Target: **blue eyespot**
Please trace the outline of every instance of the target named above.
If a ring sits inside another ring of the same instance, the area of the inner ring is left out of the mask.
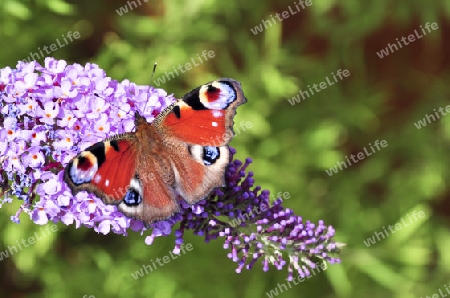
[[[220,151],[218,147],[208,146],[204,146],[203,149],[203,161],[206,166],[208,166],[214,164],[220,157]]]
[[[134,189],[133,188],[129,188],[127,191],[123,200],[124,203],[129,206],[138,205],[142,202],[142,199],[138,192]]]

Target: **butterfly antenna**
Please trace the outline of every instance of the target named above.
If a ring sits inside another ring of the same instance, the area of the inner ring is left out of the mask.
[[[154,75],[156,71],[157,63],[158,62],[155,62],[153,68],[153,69],[150,80],[150,85],[152,84]],[[145,113],[148,102],[149,101],[147,101],[142,112]]]
[[[118,109],[124,112],[126,113],[124,114],[128,114],[129,112],[128,110],[128,112],[120,108],[120,106],[116,106]],[[94,97],[95,95],[96,97],[104,99],[105,98],[103,98],[99,95],[100,94],[94,93]]]
[[[155,62],[153,68],[152,74],[150,80],[150,84],[154,83],[153,82],[153,78],[156,71],[157,63],[158,62]]]

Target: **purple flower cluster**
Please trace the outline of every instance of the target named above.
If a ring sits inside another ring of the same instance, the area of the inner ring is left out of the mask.
[[[310,276],[309,268],[315,268],[317,261],[325,261],[331,264],[341,262],[334,255],[339,253],[344,244],[333,241],[334,231],[332,226],[327,226],[321,221],[316,225],[308,221],[304,222],[301,217],[294,214],[292,210],[283,207],[281,197],[273,203],[270,202],[270,192],[266,190],[261,191],[259,186],[254,187],[253,172],[246,173],[246,169],[251,162],[249,158],[243,163],[239,160],[233,160],[230,165],[226,174],[226,186],[216,190],[206,199],[201,201],[193,206],[183,206],[184,210],[181,214],[181,221],[180,228],[175,232],[176,238],[176,249],[183,241],[184,230],[193,230],[194,234],[205,237],[206,242],[222,237],[224,238],[224,249],[230,250],[228,257],[238,264],[237,273],[241,272],[243,268],[251,270],[258,259],[262,261],[264,271],[269,271],[269,265],[273,265],[279,270],[286,266],[288,270],[288,280],[292,280],[295,272],[302,277]],[[236,153],[234,149],[230,148],[232,155]]]
[[[74,197],[63,179],[63,167],[83,149],[110,136],[134,130],[134,111],[139,111],[149,122],[175,100],[163,90],[147,86],[139,86],[128,81],[118,82],[106,76],[104,71],[94,64],[78,65],[69,65],[64,61],[46,57],[44,67],[33,61],[29,63],[19,62],[15,70],[7,67],[0,70],[0,206],[15,199],[23,200],[21,207],[11,219],[18,224],[21,213],[25,213],[37,224],[43,225],[50,221],[92,228],[99,233],[105,234],[112,232],[126,235],[129,229],[142,233],[147,230],[142,222],[126,217],[113,205],[106,205],[94,195],[82,191]],[[174,252],[178,254],[185,230],[193,230],[196,235],[204,236],[206,242],[221,237],[225,239],[224,249],[231,249],[229,257],[238,264],[237,273],[244,267],[250,269],[259,258],[265,271],[270,263],[279,269],[287,264],[290,280],[294,271],[303,276],[309,274],[308,267],[313,268],[312,258],[318,258],[331,263],[340,261],[332,256],[339,252],[341,245],[333,241],[334,229],[320,222],[315,226],[282,206],[280,199],[272,205],[269,200],[269,193],[253,186],[252,172],[245,172],[250,160],[243,163],[235,159],[230,165],[226,174],[227,185],[211,193],[209,197],[191,206],[181,201],[181,212],[164,221],[157,222],[151,225],[151,234],[145,238],[146,244],[151,245],[156,237],[170,235],[174,226],[180,222],[179,228],[175,231],[176,238]],[[264,205],[268,208],[255,214],[251,211]],[[246,220],[235,221],[245,216]],[[288,258],[289,264],[283,259]]]
[[[65,225],[75,223],[76,227],[85,226],[94,228],[98,232],[106,234],[112,231],[119,234],[126,234],[130,225],[136,230],[143,230],[142,224],[134,223],[117,210],[116,206],[106,205],[93,195],[82,192],[74,197],[62,178],[62,168],[81,150],[112,135],[130,131],[134,128],[134,112],[139,109],[150,121],[175,99],[162,90],[146,86],[139,86],[126,80],[120,83],[106,76],[104,71],[94,64],[83,66],[77,64],[69,65],[64,61],[46,58],[44,68],[36,62],[25,63],[19,62],[16,69],[6,68],[0,70],[0,90],[1,94],[0,109],[0,157],[2,164],[0,171],[3,183],[0,187],[5,194],[3,201],[11,201],[11,196],[24,200],[22,207],[12,219],[18,223],[21,211],[28,214],[36,224],[46,224],[49,220],[55,222],[62,221]]]

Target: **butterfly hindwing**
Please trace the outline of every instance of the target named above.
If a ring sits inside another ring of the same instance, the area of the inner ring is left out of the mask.
[[[121,212],[130,217],[144,221],[146,223],[150,223],[156,220],[161,220],[167,218],[179,210],[179,206],[176,200],[176,194],[173,189],[169,185],[174,176],[169,172],[162,176],[157,173],[158,166],[154,167],[147,167],[140,169],[132,180],[128,189],[122,201],[118,207]]]
[[[218,147],[210,146],[190,145],[174,140],[169,143],[168,149],[171,158],[173,172],[175,173],[175,189],[190,205],[206,197],[213,189],[224,185],[224,177],[225,171],[230,161],[230,154],[227,146]]]

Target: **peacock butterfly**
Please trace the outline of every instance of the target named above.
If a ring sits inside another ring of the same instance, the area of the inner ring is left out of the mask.
[[[129,217],[141,220],[147,225],[155,221],[168,218],[179,210],[178,194],[188,203],[192,204],[206,197],[213,189],[224,185],[225,172],[230,160],[230,153],[227,146],[234,134],[232,126],[237,106],[246,102],[240,83],[232,79],[220,79],[203,85],[191,91],[161,112],[151,124],[136,111],[135,115],[136,131],[113,136],[89,147],[72,159],[64,169],[64,179],[74,195],[83,190],[95,194],[107,204],[115,204],[122,213]]]

